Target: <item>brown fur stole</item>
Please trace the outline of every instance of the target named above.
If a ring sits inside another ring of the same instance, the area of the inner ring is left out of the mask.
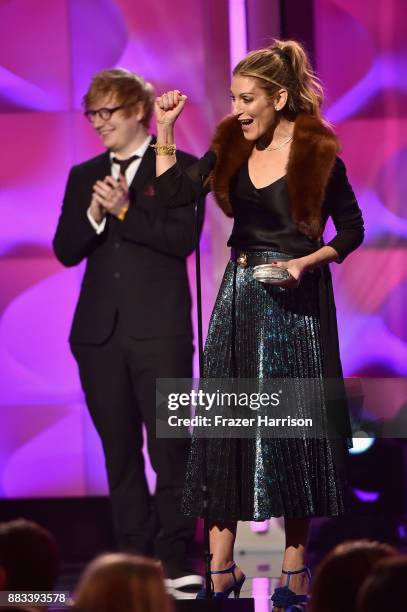
[[[339,148],[338,139],[330,129],[319,119],[310,115],[300,114],[295,121],[293,139],[287,167],[287,185],[290,201],[292,218],[300,231],[314,239],[320,238],[322,232],[321,209],[327,184],[335,163],[335,158]],[[210,178],[212,191],[218,204],[228,217],[234,216],[229,197],[229,187],[231,179],[250,156],[254,143],[245,139],[239,122],[234,116],[227,116],[217,127],[210,147],[217,154],[217,162]]]

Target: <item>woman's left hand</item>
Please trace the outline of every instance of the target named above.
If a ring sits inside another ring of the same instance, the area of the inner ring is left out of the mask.
[[[287,288],[296,288],[299,286],[301,279],[303,275],[306,271],[307,267],[304,261],[300,258],[290,259],[292,260],[282,261],[276,261],[271,263],[272,266],[287,270],[290,275],[290,278],[286,280],[282,280],[279,286]]]

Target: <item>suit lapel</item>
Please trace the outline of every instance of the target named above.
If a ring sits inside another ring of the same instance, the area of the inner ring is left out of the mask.
[[[154,179],[156,171],[155,160],[155,151],[149,146],[143,156],[142,160],[134,178],[130,186],[130,190],[135,192],[139,192],[150,182]],[[150,144],[155,144],[155,138],[153,138]]]
[[[104,177],[111,174],[111,167],[110,156],[108,151],[106,151],[100,158],[100,160],[96,168],[96,180],[103,180]]]

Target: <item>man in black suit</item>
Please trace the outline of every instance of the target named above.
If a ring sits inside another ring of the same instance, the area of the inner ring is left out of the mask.
[[[187,545],[194,537],[194,521],[181,515],[180,503],[189,444],[187,440],[157,439],[155,435],[155,378],[192,377],[192,332],[186,258],[194,250],[194,214],[191,206],[170,210],[154,196],[155,152],[151,145],[156,141],[147,133],[154,102],[152,85],[127,70],[113,69],[96,74],[84,99],[85,113],[108,151],[72,168],[69,176],[60,217],[53,243],[56,256],[66,266],[74,266],[87,259],[86,269],[70,335],[71,350],[78,364],[81,381],[90,413],[103,445],[115,525],[120,549],[161,558],[173,588],[201,584],[201,577],[192,575],[186,566]],[[158,477],[154,499],[150,496],[144,472],[142,423],[146,426],[150,460]],[[184,169],[196,159],[180,151],[177,156]]]

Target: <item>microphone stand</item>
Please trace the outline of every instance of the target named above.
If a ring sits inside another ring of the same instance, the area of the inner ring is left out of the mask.
[[[202,467],[202,475],[201,484],[203,511],[204,539],[205,582],[205,599],[209,601],[212,597],[212,589],[210,569],[211,560],[212,556],[210,550],[210,536],[209,499],[209,494],[207,478],[207,466],[206,439],[204,435],[202,439],[203,448]],[[200,251],[200,230],[199,207],[199,201],[195,201],[195,257],[196,279],[197,316],[198,338],[199,377],[200,381],[203,377],[203,361],[204,357],[203,346],[202,319],[202,303],[201,280]]]

